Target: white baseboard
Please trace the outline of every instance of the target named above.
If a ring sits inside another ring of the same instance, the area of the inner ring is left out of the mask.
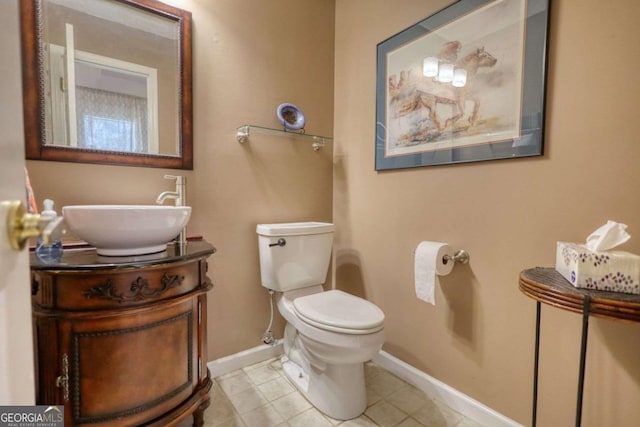
[[[384,351],[380,351],[380,353],[373,358],[373,362],[377,364],[421,390],[431,398],[437,399],[456,411],[468,418],[484,426],[499,427],[523,427],[523,426],[453,388],[406,363]]]
[[[281,340],[278,340],[276,345],[262,345],[211,361],[207,363],[212,378],[217,377],[241,368],[245,367],[279,356],[283,354],[283,345]]]

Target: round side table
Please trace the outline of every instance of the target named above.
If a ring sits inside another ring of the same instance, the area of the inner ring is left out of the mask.
[[[593,316],[628,322],[640,322],[640,295],[593,290],[575,287],[553,268],[545,268],[538,267],[521,271],[519,278],[519,288],[526,295],[536,300],[536,322],[534,368],[533,403],[532,427],[536,427],[537,406],[541,303],[577,313],[583,314],[581,349],[575,423],[576,427],[581,425],[582,408],[589,316]]]

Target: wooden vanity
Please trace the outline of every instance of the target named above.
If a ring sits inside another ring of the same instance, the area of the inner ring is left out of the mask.
[[[213,286],[207,275],[207,259],[216,249],[205,241],[191,241],[182,247],[171,245],[161,254],[130,257],[101,257],[92,249],[65,250],[60,262],[45,264],[31,253],[32,307],[36,378],[36,402],[40,405],[65,405],[65,426],[129,426],[136,425],[165,426],[178,425],[192,415],[195,427],[203,425],[203,412],[209,405],[209,390],[212,384],[206,365],[207,293]]]

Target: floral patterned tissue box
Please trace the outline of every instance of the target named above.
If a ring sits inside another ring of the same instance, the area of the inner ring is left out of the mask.
[[[592,251],[584,245],[557,241],[556,264],[555,269],[575,287],[607,291],[640,294],[640,256],[625,251]]]

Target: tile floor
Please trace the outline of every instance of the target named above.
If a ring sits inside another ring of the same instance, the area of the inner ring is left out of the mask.
[[[204,414],[205,427],[330,427],[334,426],[351,427],[361,426],[436,427],[481,427],[480,425],[466,418],[439,402],[430,399],[421,391],[370,361],[365,366],[367,389],[367,408],[364,414],[358,418],[346,421],[332,419],[317,411],[289,382],[284,375],[279,359],[275,358],[215,378],[211,392],[211,404]]]

